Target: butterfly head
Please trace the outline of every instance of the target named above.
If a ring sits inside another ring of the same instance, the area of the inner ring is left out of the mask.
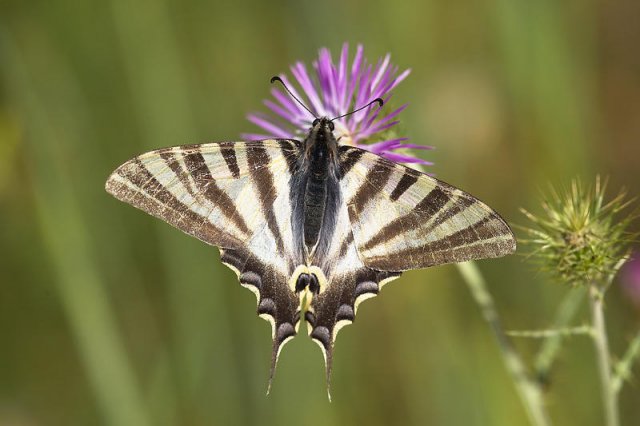
[[[326,139],[333,138],[333,132],[335,128],[333,121],[326,117],[320,117],[322,118],[317,118],[313,121],[310,133],[315,135],[320,138]]]
[[[333,123],[328,117],[322,117],[314,120],[311,128],[305,142],[305,150],[307,154],[307,159],[314,163],[324,163],[337,158],[337,150],[338,144],[333,132],[335,128]]]

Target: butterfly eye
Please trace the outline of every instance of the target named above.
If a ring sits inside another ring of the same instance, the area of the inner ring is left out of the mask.
[[[330,130],[330,131],[334,131],[335,127],[333,122],[331,121],[328,122],[328,126]]]
[[[314,127],[318,124],[320,120],[319,119],[315,119],[312,124],[312,127]]]

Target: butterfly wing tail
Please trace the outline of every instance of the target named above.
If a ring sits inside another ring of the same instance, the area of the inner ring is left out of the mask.
[[[325,361],[327,392],[330,401],[331,399],[330,388],[334,345],[337,334],[344,326],[353,323],[360,302],[377,295],[382,286],[391,280],[399,277],[400,273],[395,272],[377,271],[366,267],[362,267],[357,270],[332,279],[332,283],[327,290],[313,299],[310,310],[306,313],[305,318],[309,324],[309,334],[313,341],[319,345],[323,353]]]
[[[257,312],[259,316],[269,322],[272,327],[272,337],[273,341],[270,372],[267,394],[270,392],[276,369],[277,362],[280,352],[285,344],[296,335],[296,330],[300,317],[298,309],[299,305],[298,301],[287,285],[286,277],[267,264],[262,262],[249,252],[244,250],[228,250],[221,250],[221,261],[236,273],[242,286],[252,291],[257,296]]]
[[[280,324],[277,328],[275,335],[273,339],[272,354],[270,372],[267,389],[267,395],[270,393],[273,380],[274,379],[278,360],[280,352],[286,343],[296,335],[296,331],[293,325],[289,322],[285,322]]]
[[[306,315],[306,319],[310,326],[310,330],[309,334],[313,341],[317,343],[322,351],[325,363],[327,393],[329,401],[331,401],[331,377],[333,356],[333,352],[335,337],[337,333],[335,322],[328,321],[323,321],[326,325],[319,325],[318,321],[314,313],[309,310]],[[323,320],[322,316],[319,320]],[[335,334],[333,330],[336,330]]]

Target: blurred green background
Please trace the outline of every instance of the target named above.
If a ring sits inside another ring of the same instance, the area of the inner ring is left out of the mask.
[[[0,10],[0,425],[431,424],[436,425],[526,425],[525,414],[502,364],[494,340],[454,266],[407,273],[360,309],[357,323],[341,332],[335,351],[332,404],[326,398],[322,354],[303,333],[283,350],[271,396],[265,397],[271,349],[269,325],[256,317],[254,295],[238,286],[234,274],[219,263],[217,251],[108,196],[103,189],[106,177],[117,165],[144,150],[185,143],[236,139],[240,133],[255,130],[244,118],[268,96],[270,78],[298,59],[310,63],[324,45],[336,53],[344,42],[363,43],[370,62],[390,51],[394,63],[413,72],[394,94],[394,103],[411,103],[402,116],[402,131],[415,143],[435,144],[437,151],[425,153],[438,177],[469,191],[500,211],[512,223],[526,223],[518,207],[539,211],[538,192],[550,182],[559,186],[577,175],[591,183],[596,173],[610,176],[611,189],[626,186],[632,195],[640,190],[640,2],[633,0],[600,1],[510,0],[469,1],[225,2],[161,0],[1,1]],[[547,328],[567,288],[548,279],[522,256],[479,262],[507,329]],[[586,337],[573,337],[565,345],[545,392],[549,409],[556,425],[601,425],[599,387],[592,344]],[[639,314],[616,285],[606,297],[612,350],[620,355],[638,326]],[[640,414],[638,382],[628,385],[620,395],[623,424],[637,424]],[[538,341],[514,340],[518,350],[531,362],[538,347]]]

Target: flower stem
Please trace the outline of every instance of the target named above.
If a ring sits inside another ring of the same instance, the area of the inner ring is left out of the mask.
[[[618,394],[622,387],[623,382],[629,378],[633,364],[640,355],[640,332],[639,330],[631,342],[621,361],[617,363],[612,383],[613,390],[616,395]]]
[[[558,355],[563,340],[565,336],[558,334],[545,339],[536,357],[534,365],[535,374],[539,382],[544,383],[546,382],[553,363]],[[571,290],[565,297],[557,310],[552,329],[560,329],[564,328],[572,321],[583,302],[585,294],[581,287]]]
[[[485,281],[475,263],[471,262],[455,264],[470,289],[473,298],[480,308],[483,316],[489,325],[497,342],[506,368],[515,386],[531,424],[537,426],[546,426],[551,424],[543,403],[542,393],[537,383],[530,379],[523,362],[513,347],[501,324],[491,295],[487,289]]]
[[[515,337],[539,339],[546,339],[552,337],[564,337],[578,335],[590,335],[593,333],[591,326],[584,326],[570,327],[554,329],[530,330],[515,330],[506,332],[507,336]]]
[[[603,307],[603,295],[600,291],[597,286],[592,284],[590,288],[590,300],[593,325],[594,331],[593,338],[598,360],[598,365],[602,389],[602,395],[606,421],[606,426],[619,426],[619,421],[617,399],[612,382],[612,371],[604,316]]]

